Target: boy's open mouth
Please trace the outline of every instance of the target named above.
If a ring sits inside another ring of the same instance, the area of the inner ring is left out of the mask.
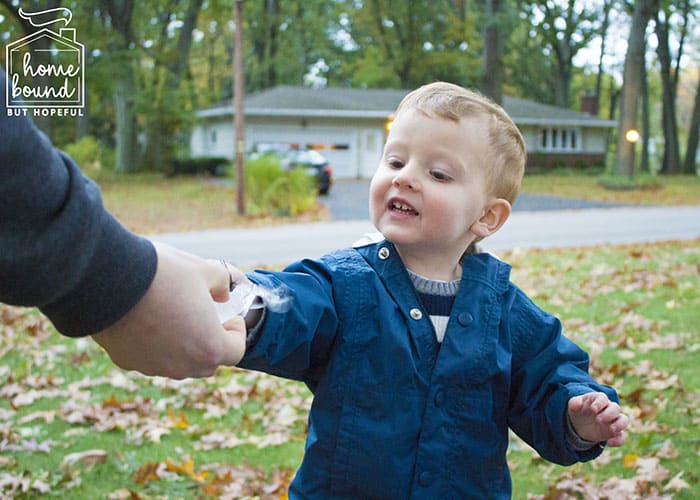
[[[397,212],[401,214],[408,215],[418,215],[418,212],[412,207],[404,202],[397,200],[391,200],[389,204],[389,209],[392,211]]]

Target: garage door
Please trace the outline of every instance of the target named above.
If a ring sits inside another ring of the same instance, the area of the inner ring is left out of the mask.
[[[359,175],[357,156],[357,132],[353,129],[347,129],[339,127],[325,127],[321,128],[307,127],[288,127],[257,125],[253,125],[248,128],[246,141],[250,148],[261,143],[288,144],[298,148],[316,149],[328,159],[333,167],[334,177],[339,178],[353,178]]]

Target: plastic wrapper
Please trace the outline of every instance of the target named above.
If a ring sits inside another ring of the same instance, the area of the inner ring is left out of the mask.
[[[255,309],[265,308],[273,312],[285,312],[291,307],[292,297],[289,291],[286,287],[279,287],[275,289],[269,289],[253,283],[246,283],[235,286],[229,295],[229,301],[222,303],[214,303],[220,320],[223,323],[236,316],[245,316],[250,310]]]

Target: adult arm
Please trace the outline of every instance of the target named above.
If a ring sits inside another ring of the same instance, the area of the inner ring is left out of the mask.
[[[0,302],[38,307],[65,336],[83,336],[102,332],[98,339],[118,365],[147,373],[181,377],[207,375],[219,364],[235,364],[241,354],[239,336],[226,332],[217,322],[210,294],[225,298],[229,275],[221,265],[216,272],[212,263],[165,248],[158,251],[151,242],[126,230],[103,208],[99,188],[83,175],[71,159],[56,149],[26,116],[9,116],[6,106],[6,74],[0,69]]]

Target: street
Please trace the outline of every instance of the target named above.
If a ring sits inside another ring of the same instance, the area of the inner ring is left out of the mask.
[[[545,248],[700,238],[700,206],[670,207],[636,207],[597,208],[578,210],[544,211],[515,211],[500,231],[482,242],[482,248],[495,253],[514,248]],[[153,239],[207,258],[224,259],[244,269],[265,265],[283,265],[305,257],[315,258],[336,248],[350,245],[364,234],[375,231],[368,220],[343,221],[281,225],[252,229],[213,230],[196,232],[160,234]]]

